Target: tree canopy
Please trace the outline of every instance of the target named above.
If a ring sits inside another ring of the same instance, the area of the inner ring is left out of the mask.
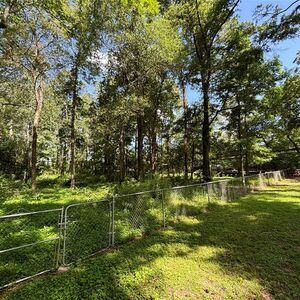
[[[243,175],[255,171],[294,166],[299,166],[300,150],[300,77],[298,68],[287,70],[277,57],[269,55],[273,45],[283,40],[295,38],[299,36],[299,1],[292,1],[282,8],[272,5],[256,7],[256,20],[241,22],[237,16],[240,0],[198,0],[194,1],[122,0],[101,1],[97,0],[51,1],[4,0],[0,5],[0,172],[14,176],[32,184],[32,190],[36,191],[36,177],[43,172],[50,172],[69,177],[72,189],[76,184],[76,176],[87,174],[102,177],[109,181],[142,180],[150,176],[179,176],[185,181],[192,179],[207,181],[228,168],[235,168]],[[191,87],[198,92],[199,98],[194,102],[188,101],[187,92]]]

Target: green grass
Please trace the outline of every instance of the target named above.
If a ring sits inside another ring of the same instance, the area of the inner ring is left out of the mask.
[[[155,189],[159,187],[169,187],[177,182],[172,183],[168,178],[164,178],[156,177],[152,179],[149,179],[144,182],[131,181],[124,183],[121,185],[111,183],[103,182],[103,179],[95,177],[80,178],[77,182],[77,187],[73,190],[64,185],[68,178],[61,178],[55,175],[46,175],[38,177],[38,192],[32,195],[29,184],[25,184],[17,180],[13,181],[5,177],[0,175],[0,215],[10,213],[21,209],[31,211],[58,208],[72,204],[89,201],[101,200],[114,194],[118,194],[123,195],[142,191]]]
[[[3,299],[300,299],[300,182],[284,181],[281,185],[248,195],[235,202],[219,205],[215,203],[204,210],[195,210],[195,215],[180,216],[172,222],[167,230],[154,232],[154,234],[124,245],[109,252],[79,264],[64,274],[45,276],[3,294]]]
[[[38,178],[38,194],[32,195],[30,191],[30,187],[17,181],[12,181],[4,177],[0,177],[1,191],[1,214],[16,212],[33,211],[65,207],[79,202],[96,201],[102,200],[112,194],[128,194],[136,191],[149,190],[160,187],[170,186],[170,181],[154,178],[141,183],[137,182],[128,182],[120,186],[111,184],[102,184],[93,178],[83,180],[78,182],[78,186],[75,190],[71,190],[63,185],[65,179],[47,175]],[[87,205],[82,205],[68,208],[67,217],[68,221],[66,241],[66,256],[64,262],[68,264],[90,255],[101,249],[108,247],[110,238],[111,200]],[[116,243],[123,243],[136,237],[160,228],[163,224],[161,194],[151,192],[135,197],[123,197],[117,200],[115,206],[115,237]],[[53,212],[12,218],[0,219],[0,250],[12,248],[43,241],[50,238],[52,239],[58,237],[58,221],[60,212]],[[16,280],[56,267],[55,249],[58,242],[53,241],[0,254],[0,287]],[[202,200],[207,204],[207,199],[199,195],[198,191],[189,190],[165,194],[164,199],[171,199],[168,203],[168,219],[186,213]],[[189,207],[184,207],[188,200]]]

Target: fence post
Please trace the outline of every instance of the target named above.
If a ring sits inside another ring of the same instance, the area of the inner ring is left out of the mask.
[[[69,206],[67,206],[66,209],[64,209],[63,227],[63,246],[62,261],[62,265],[64,266],[66,265],[65,261],[66,253],[66,240],[67,234],[66,236],[67,232],[67,222],[68,222],[67,218],[67,214]]]
[[[61,244],[63,240],[65,227],[64,226],[64,207],[62,207],[61,214],[59,218],[58,226],[59,230],[59,238],[58,242],[57,251],[56,256],[57,254],[56,264],[56,268],[59,268],[60,264],[61,266],[63,262],[62,262]],[[64,246],[63,249],[62,247],[63,251],[64,251]]]
[[[111,228],[111,245],[114,246],[115,244],[115,196],[113,196],[112,203],[112,216],[111,223],[112,221]]]
[[[208,205],[209,203],[210,205],[210,201],[209,188],[209,183],[206,184],[207,190]]]

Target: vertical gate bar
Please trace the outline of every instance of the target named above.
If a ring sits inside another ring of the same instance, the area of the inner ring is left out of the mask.
[[[66,240],[67,224],[67,216],[68,206],[65,210],[64,215],[64,221],[63,228],[64,232],[63,237],[63,247],[62,260],[62,264],[65,265],[66,265],[65,261],[66,253]]]
[[[61,212],[60,216],[60,220],[58,225],[59,227],[59,237],[57,251],[56,256],[57,254],[56,263],[56,268],[58,268],[61,263],[62,263],[60,259],[61,253],[61,243],[63,235],[63,229],[64,231],[63,225],[64,209],[64,207],[63,206]]]

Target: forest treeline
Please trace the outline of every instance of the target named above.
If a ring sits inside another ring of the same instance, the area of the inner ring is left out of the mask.
[[[74,188],[77,174],[103,175],[108,181],[123,181],[129,178],[143,179],[154,174],[183,174],[185,180],[192,179],[195,173],[205,181],[211,180],[213,174],[222,169],[233,167],[246,174],[253,170],[282,168],[299,165],[300,139],[300,75],[297,67],[291,70],[286,69],[277,57],[272,57],[272,47],[283,40],[297,37],[299,30],[299,1],[292,1],[282,8],[270,5],[257,7],[253,21],[241,22],[238,17],[239,0],[234,0],[56,0],[5,0],[0,2],[0,172],[31,182],[33,192],[36,188],[36,178],[40,173],[49,172],[70,176],[70,185]],[[187,91],[191,88],[199,93],[199,99],[191,104],[187,97]],[[299,57],[295,57],[295,63],[300,62]]]

